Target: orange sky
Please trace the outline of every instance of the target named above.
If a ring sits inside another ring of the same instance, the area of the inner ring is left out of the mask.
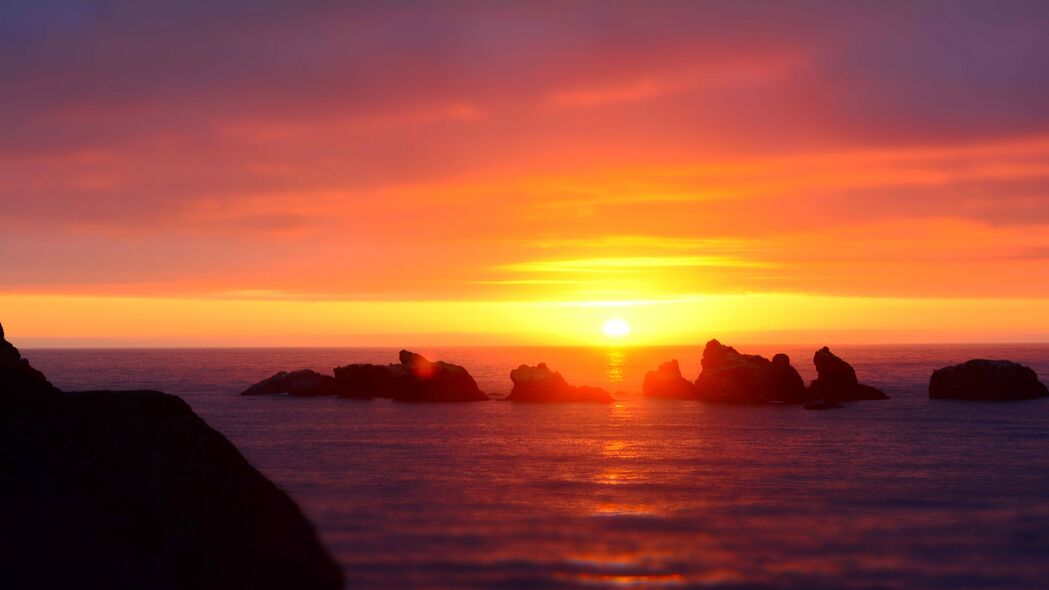
[[[610,317],[624,317],[634,330],[624,343],[692,342],[734,334],[748,340],[853,342],[1049,340],[1049,52],[1047,8],[1039,3],[812,4],[667,2],[658,5],[590,3],[362,5],[228,2],[219,7],[116,4],[109,8],[15,2],[0,9],[0,148],[0,319],[14,339],[29,345],[324,345],[499,342],[602,343],[601,324]]]

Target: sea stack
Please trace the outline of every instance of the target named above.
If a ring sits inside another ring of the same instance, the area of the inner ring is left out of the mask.
[[[933,371],[929,386],[929,397],[933,399],[947,399],[997,401],[1032,399],[1049,396],[1046,385],[1040,382],[1034,370],[1029,367],[1011,361],[1001,360],[973,359],[961,364],[946,367]]]
[[[479,388],[470,373],[462,366],[441,361],[430,361],[421,355],[407,350],[401,350],[399,354],[400,365],[390,365],[391,377],[391,395],[396,401],[419,402],[456,402],[489,401],[489,397]]]
[[[292,396],[301,397],[336,395],[338,391],[335,378],[329,375],[323,375],[311,370],[300,370],[291,372],[279,372],[271,377],[253,385],[244,391],[241,395],[287,394]]]
[[[887,395],[876,388],[859,383],[854,369],[851,365],[834,354],[825,346],[814,353],[813,362],[817,371],[817,378],[810,384],[810,393],[813,398],[834,402],[864,400],[881,400],[888,399]]]
[[[511,394],[505,399],[516,402],[544,403],[585,402],[611,403],[616,400],[605,390],[595,387],[569,385],[563,376],[558,372],[552,371],[544,362],[534,366],[523,364],[509,373],[513,386]]]
[[[285,393],[298,397],[327,395],[358,399],[385,398],[408,402],[457,402],[486,401],[490,399],[477,385],[474,379],[463,366],[441,361],[431,361],[419,354],[402,349],[399,354],[399,363],[386,365],[357,363],[336,367],[331,375],[324,375],[311,370],[281,372],[246,389],[241,395],[259,395]]]
[[[647,372],[643,381],[642,390],[643,395],[650,397],[676,399],[696,399],[696,389],[693,383],[683,377],[677,360],[674,359],[659,365],[658,370]]]
[[[452,402],[489,401],[488,395],[480,390],[470,373],[464,366],[442,361],[431,361],[422,355],[408,351],[402,351],[398,356],[399,364],[371,364],[359,363],[336,367],[335,380],[340,396],[351,398],[377,397],[410,402]]]
[[[705,344],[702,360],[702,370],[695,383],[698,400],[716,403],[755,404],[775,403],[798,404],[809,400],[810,396],[799,373],[790,363],[789,356],[777,353],[771,360],[758,355],[741,354],[731,346],[726,346],[714,339]]]

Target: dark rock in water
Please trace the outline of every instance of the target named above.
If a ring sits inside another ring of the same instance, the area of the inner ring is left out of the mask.
[[[441,361],[433,362],[416,353],[403,350],[399,354],[400,364],[387,365],[355,364],[339,367],[334,370],[336,384],[340,395],[347,397],[387,397],[398,401],[417,402],[451,402],[488,401],[489,397],[481,390],[465,367]]]
[[[420,355],[403,349],[399,354],[400,365],[391,365],[393,390],[392,398],[399,401],[431,402],[488,401],[489,397],[481,391],[472,377],[464,367],[440,361],[432,362]]]
[[[267,379],[253,385],[244,391],[241,395],[287,394],[301,397],[334,395],[338,393],[336,381],[332,376],[324,375],[311,370],[300,370],[291,372],[280,372]]]
[[[854,369],[850,364],[833,354],[828,347],[824,347],[814,353],[813,361],[817,371],[817,378],[810,384],[810,390],[813,397],[839,401],[868,400],[878,400],[889,399],[885,393],[873,387],[865,385],[859,383]]]
[[[57,389],[48,381],[44,375],[32,367],[28,361],[22,357],[18,349],[6,340],[2,325],[0,325],[0,396],[6,397],[9,403],[13,403],[15,397],[20,398],[24,397],[30,401],[42,395],[53,395],[58,393]]]
[[[811,399],[802,379],[785,354],[777,354],[771,361],[758,355],[741,354],[732,347],[723,345],[716,340],[711,340],[705,347],[702,360],[702,371],[695,383],[697,398],[708,402],[750,404],[779,403],[802,403]]]
[[[833,400],[827,399],[822,399],[806,403],[802,406],[807,410],[823,410],[843,408],[842,405]]]
[[[682,376],[678,361],[675,359],[661,364],[657,371],[650,371],[646,373],[642,387],[643,395],[651,397],[678,399],[696,399],[696,392],[694,384]]]
[[[393,389],[393,371],[392,366],[360,363],[334,368],[334,375],[339,397],[358,398],[387,397]]]
[[[333,590],[342,587],[342,572],[321,545],[312,526],[289,497],[252,467],[228,440],[207,425],[180,398],[153,391],[63,393],[28,378],[29,390],[19,389],[6,380],[0,394],[0,501],[4,514],[0,534],[0,588],[213,589],[248,588],[271,589],[300,588]],[[10,371],[10,351],[4,346],[4,372]],[[33,388],[46,390],[44,395],[31,396]]]
[[[551,403],[556,402],[590,402],[609,403],[615,401],[609,393],[601,388],[585,386],[571,386],[560,373],[550,370],[544,362],[534,366],[522,365],[511,371],[510,375],[513,386],[511,393],[506,399],[510,401]]]
[[[1036,373],[1030,368],[1014,362],[1003,360],[974,359],[959,365],[945,367],[934,371],[929,384],[929,397],[935,399],[952,399],[997,401],[1031,399],[1049,396],[1046,385],[1039,381]]]
[[[242,395],[254,395],[286,393],[296,396],[336,395],[349,398],[361,398],[382,397],[400,401],[425,402],[488,401],[488,396],[480,390],[469,372],[461,366],[440,361],[432,362],[421,355],[403,349],[399,355],[399,364],[381,365],[357,363],[334,368],[334,376],[323,375],[309,370],[279,373],[245,390]]]

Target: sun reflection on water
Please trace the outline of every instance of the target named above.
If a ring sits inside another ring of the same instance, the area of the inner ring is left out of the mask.
[[[616,384],[624,382],[624,366],[626,358],[625,353],[617,351],[610,351],[605,354],[607,359],[606,378],[606,382]]]
[[[682,573],[668,564],[668,556],[647,554],[635,551],[619,552],[596,551],[572,556],[563,561],[566,570],[554,574],[559,578],[586,586],[635,588],[681,587],[690,581]]]
[[[601,448],[601,454],[605,457],[611,459],[631,459],[638,458],[641,454],[641,446],[630,441],[618,439],[614,439],[603,442]]]

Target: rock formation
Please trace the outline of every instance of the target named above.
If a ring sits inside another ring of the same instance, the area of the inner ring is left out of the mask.
[[[478,387],[474,379],[464,367],[441,361],[433,362],[414,352],[403,350],[399,353],[400,364],[387,365],[353,364],[334,369],[335,379],[340,395],[347,397],[387,397],[398,401],[417,402],[451,402],[488,401],[489,397]]]
[[[58,390],[48,381],[44,375],[32,367],[27,360],[22,357],[18,349],[5,339],[3,326],[0,324],[0,396],[4,397],[8,403],[13,403],[15,397],[27,397],[32,400],[41,395],[48,395],[57,394]]]
[[[403,350],[399,354],[399,364],[384,365],[361,363],[351,364],[335,368],[333,377],[308,370],[281,372],[248,388],[241,395],[253,395],[283,393],[300,396],[337,395],[341,397],[364,399],[376,397],[411,402],[441,402],[486,401],[490,399],[480,389],[465,367],[440,361],[433,362],[416,353]]]
[[[723,345],[716,340],[712,340],[706,344],[702,359],[702,371],[695,383],[697,398],[707,402],[749,404],[778,403],[803,403],[811,398],[797,370],[791,366],[789,358],[786,354],[776,354],[771,361],[761,356],[741,354],[732,347]]]
[[[282,588],[339,589],[342,585],[341,571],[319,542],[316,532],[293,501],[249,464],[228,440],[208,426],[180,398],[152,391],[62,393],[22,360],[13,347],[0,337],[0,504],[5,512],[0,532],[0,588],[214,589],[243,588],[277,589]]]
[[[334,395],[338,393],[335,378],[331,376],[321,374],[311,370],[300,370],[291,372],[279,372],[271,377],[253,385],[244,391],[242,395],[286,394],[299,397]]]
[[[390,365],[382,365],[362,363],[357,363],[334,368],[334,376],[339,396],[343,397],[364,399],[375,397],[388,397],[393,388],[393,372]]]
[[[562,375],[549,369],[545,363],[540,363],[536,366],[520,365],[517,369],[511,370],[510,376],[513,386],[511,393],[506,399],[510,401],[521,402],[540,402],[544,403],[561,402],[592,402],[609,403],[615,401],[609,393],[601,388],[584,386],[570,386]]]
[[[929,397],[935,399],[952,399],[997,401],[1030,399],[1049,396],[1046,385],[1040,382],[1035,372],[1030,368],[1014,362],[1003,360],[974,359],[959,365],[945,367],[934,371],[931,377],[929,387]]]
[[[488,396],[479,389],[474,379],[464,367],[442,361],[432,362],[420,355],[403,349],[399,354],[400,365],[391,365],[393,380],[392,398],[399,401],[424,402],[484,401],[489,401]]]
[[[657,371],[650,371],[646,373],[642,388],[643,395],[651,397],[678,399],[696,399],[696,390],[694,384],[682,376],[678,361],[675,359],[661,364]]]
[[[817,378],[810,384],[810,393],[813,398],[831,401],[878,400],[889,399],[885,393],[873,387],[865,385],[859,383],[854,369],[850,364],[833,354],[828,347],[824,347],[814,353],[813,361],[817,371]]]

